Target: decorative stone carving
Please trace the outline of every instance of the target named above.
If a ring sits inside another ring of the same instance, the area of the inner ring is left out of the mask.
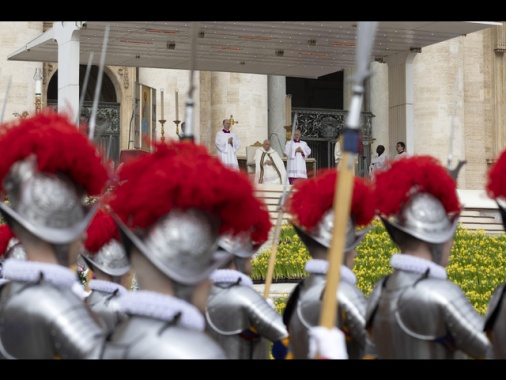
[[[118,75],[120,75],[122,77],[123,81],[123,87],[126,89],[130,88],[129,87],[129,80],[128,69],[127,67],[123,67],[118,69]]]
[[[43,63],[42,75],[43,77],[43,84],[46,85],[50,77],[50,74],[53,70],[53,64],[49,63]]]
[[[306,138],[322,138],[328,140],[335,140],[341,135],[344,128],[348,111],[338,110],[298,109],[293,111],[297,113],[297,128],[301,130],[301,135]],[[362,112],[361,117],[360,128],[363,141],[368,141],[372,139],[372,113],[368,112]]]

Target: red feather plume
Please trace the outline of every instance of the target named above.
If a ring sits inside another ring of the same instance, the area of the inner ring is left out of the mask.
[[[182,210],[197,208],[217,216],[220,221],[220,234],[236,235],[241,232],[251,232],[258,220],[259,204],[254,195],[254,188],[246,173],[228,168],[216,157],[211,155],[205,146],[191,142],[171,141],[167,143],[156,142],[152,153],[137,157],[125,163],[119,171],[119,183],[111,194],[110,207],[132,229],[139,228],[143,229],[152,225],[162,216],[177,208]],[[258,239],[264,239],[265,229],[264,223],[260,223],[255,233]]]
[[[339,172],[334,169],[322,169],[313,177],[306,180],[295,182],[293,192],[286,204],[287,212],[292,215],[297,224],[309,230],[315,227],[321,219],[324,213],[333,207],[336,184],[339,177]],[[371,222],[375,214],[374,199],[372,195],[372,189],[369,184],[369,181],[359,177],[354,177],[352,200],[350,211],[351,217],[357,226],[365,226]]]
[[[84,245],[85,249],[90,253],[95,254],[106,244],[114,239],[120,241],[119,232],[116,224],[110,213],[100,208],[95,215],[87,229],[87,239]]]
[[[492,166],[488,171],[486,189],[487,195],[491,198],[506,198],[506,150],[500,154],[498,159]]]
[[[5,255],[10,239],[14,237],[15,236],[14,234],[7,224],[1,224],[0,227],[0,257]]]
[[[88,195],[99,195],[105,187],[108,176],[107,170],[103,163],[98,149],[66,116],[47,110],[31,117],[6,123],[0,126],[0,151],[2,155],[0,162],[0,191],[3,187],[2,182],[14,163],[27,157],[32,154],[36,154],[38,170],[48,173],[62,172],[66,174],[76,183],[84,188]]]
[[[377,173],[374,184],[374,196],[376,200],[377,211],[384,216],[390,216],[398,213],[402,207],[409,199],[413,191],[430,193],[442,202],[447,214],[452,214],[459,213],[462,207],[456,189],[456,182],[437,158],[426,155],[419,155],[392,161],[389,169]]]

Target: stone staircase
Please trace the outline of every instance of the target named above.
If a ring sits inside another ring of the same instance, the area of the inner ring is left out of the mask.
[[[463,227],[471,231],[484,231],[488,235],[496,235],[504,233],[504,229],[499,210],[495,201],[489,198],[483,190],[458,190],[460,200],[463,206],[463,209],[460,216],[460,221]]]
[[[501,220],[499,215],[495,216],[490,212],[493,210],[474,209],[470,209],[465,208],[461,213],[460,220],[462,227],[471,231],[476,231],[480,230],[484,231],[488,235],[496,235],[504,233],[504,228]]]
[[[255,195],[264,201],[268,208],[271,218],[273,225],[276,225],[278,218],[279,214],[278,212],[280,203],[280,199],[284,189],[282,185],[257,184],[255,188]],[[283,213],[282,218],[282,222],[288,221],[290,219],[290,215]],[[291,190],[291,185],[287,185],[286,193],[289,194]]]
[[[483,191],[477,190],[458,190],[459,196],[464,208],[459,219],[463,227],[471,231],[476,231],[480,230],[489,235],[495,235],[505,233],[499,211],[495,202],[487,197]],[[271,220],[274,226],[271,232],[271,236],[266,244],[270,245],[272,241],[273,235],[278,219],[278,213],[280,198],[283,192],[283,185],[278,185],[257,184],[255,188],[255,194],[265,202],[271,215]],[[282,218],[282,223],[290,221],[290,214],[283,213]],[[287,195],[291,190],[291,186],[287,185]]]

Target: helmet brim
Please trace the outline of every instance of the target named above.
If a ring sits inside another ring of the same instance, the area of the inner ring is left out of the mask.
[[[327,239],[323,239],[308,232],[294,223],[292,223],[295,230],[303,242],[308,240],[313,241],[324,247],[329,249],[331,245],[331,241],[327,241]],[[344,251],[348,252],[354,249],[359,245],[362,240],[372,227],[368,227],[359,231],[355,230],[353,234],[353,239],[345,244]]]
[[[44,241],[54,244],[67,244],[73,241],[85,231],[96,213],[98,209],[98,204],[93,204],[87,211],[84,218],[74,225],[70,227],[62,228],[53,228],[35,224],[27,220],[21,215],[9,206],[2,202],[0,202],[0,209],[9,225],[12,227],[12,222],[18,223],[35,236]]]
[[[166,265],[156,256],[151,254],[149,248],[145,242],[138,236],[115,215],[113,217],[120,230],[122,238],[126,240],[126,246],[135,246],[153,265],[170,278],[182,284],[189,285],[194,285],[208,278],[211,272],[227,263],[230,259],[230,255],[222,251],[217,249],[217,243],[209,249],[214,251],[208,266],[197,272],[180,267],[176,270]]]
[[[80,257],[81,256],[86,264],[94,273],[96,268],[97,269],[111,276],[115,277],[119,277],[124,275],[128,273],[131,268],[130,264],[126,266],[117,268],[111,268],[100,264],[88,257],[87,253],[81,253]]]
[[[446,242],[454,235],[459,222],[458,218],[456,217],[451,221],[450,226],[446,230],[442,230],[424,231],[407,228],[402,225],[395,219],[391,220],[383,216],[379,216],[383,223],[392,240],[397,244],[395,237],[396,231],[401,231],[422,241],[433,244],[441,244]]]

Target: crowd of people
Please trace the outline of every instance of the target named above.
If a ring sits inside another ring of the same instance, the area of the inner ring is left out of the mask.
[[[341,208],[333,202],[340,172],[338,168],[321,169],[314,177],[304,177],[297,159],[309,156],[312,151],[301,142],[298,129],[286,146],[287,159],[295,161],[286,176],[296,180],[286,202],[290,222],[311,257],[304,266],[308,276],[294,287],[281,314],[276,311],[272,300],[254,290],[250,276],[252,257],[268,239],[272,226],[266,205],[255,196],[254,185],[246,173],[236,168],[232,155],[240,143],[225,119],[218,139],[227,158],[212,155],[206,147],[189,140],[154,143],[154,150],[124,163],[113,173],[98,146],[64,115],[47,110],[34,116],[0,125],[0,191],[3,196],[0,211],[5,223],[0,226],[1,279],[0,284],[0,357],[6,359],[249,359],[505,359],[504,284],[492,295],[486,316],[479,315],[460,288],[447,279],[446,271],[461,208],[454,178],[436,158],[424,155],[403,157],[374,172],[374,180],[353,176],[351,203],[346,220],[336,299],[336,319],[332,327],[320,326],[328,280],[334,223]],[[399,251],[391,256],[392,273],[380,280],[367,298],[357,287],[353,270],[357,247],[369,230],[374,217],[379,217]],[[505,216],[500,200],[506,198],[506,150],[490,170],[487,190]],[[275,174],[280,184],[283,180],[280,164],[266,142],[258,154],[265,180]],[[85,287],[79,282],[75,267],[82,259],[92,275]],[[139,289],[133,290],[130,282],[134,273]],[[385,152],[378,146],[378,158]]]

